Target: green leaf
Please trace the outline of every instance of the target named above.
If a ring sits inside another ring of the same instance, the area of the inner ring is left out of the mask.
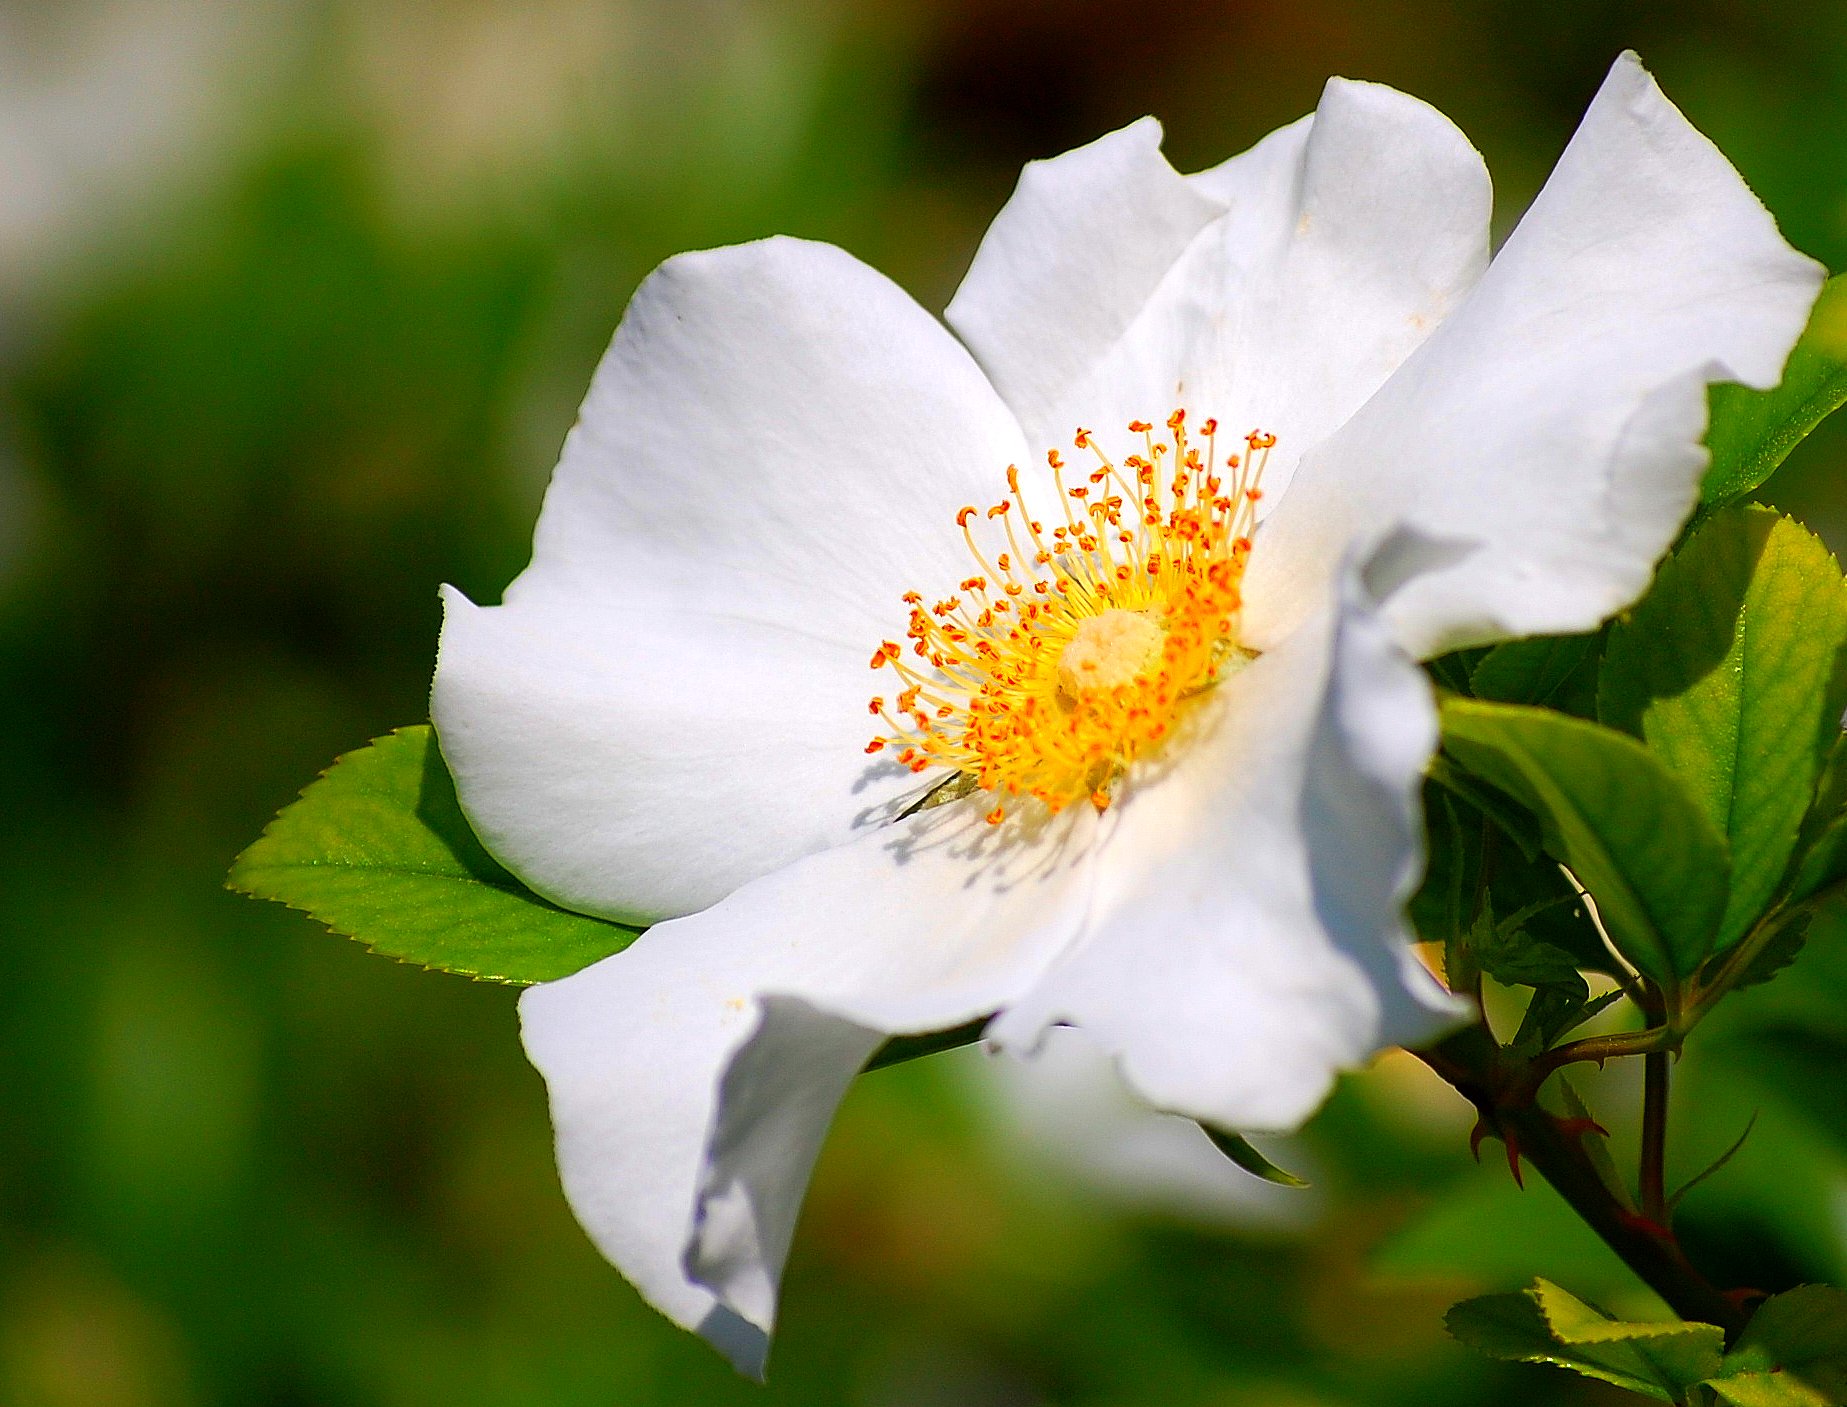
[[[1839,1407],[1842,1399],[1824,1395],[1800,1379],[1772,1373],[1754,1373],[1715,1379],[1704,1385],[1727,1407]]]
[[[1488,651],[1481,647],[1467,647],[1426,661],[1425,667],[1439,686],[1452,692],[1467,695],[1470,691],[1470,677],[1474,668]]]
[[[1731,384],[1713,386],[1709,394],[1710,417],[1706,440],[1712,458],[1701,484],[1701,502],[1709,508],[1726,504],[1755,490],[1820,422],[1847,401],[1847,281],[1838,276],[1825,283],[1804,332],[1789,356],[1780,385],[1766,392]]]
[[[966,1046],[980,1040],[985,1028],[993,1018],[990,1013],[948,1030],[890,1038],[875,1052],[862,1069],[861,1074]]]
[[[1742,1407],[1836,1407],[1847,1399],[1847,1292],[1828,1286],[1810,1284],[1770,1298],[1758,1308],[1733,1351],[1725,1357],[1722,1371],[1710,1379],[1709,1386],[1726,1402]]]
[[[1768,982],[1793,963],[1807,944],[1812,915],[1800,915],[1782,922],[1769,941],[1755,952],[1743,971],[1731,982],[1729,991],[1736,992]]]
[[[1626,995],[1620,988],[1590,998],[1587,986],[1559,985],[1536,989],[1510,1046],[1529,1057],[1534,1056],[1552,1047],[1573,1030],[1584,1024]]]
[[[1803,902],[1825,889],[1847,880],[1847,814],[1838,817],[1823,830],[1803,857],[1792,885],[1789,898],[1792,903]]]
[[[1579,676],[1594,676],[1594,653],[1601,635],[1595,633],[1561,636],[1541,636],[1511,641],[1490,649],[1470,675],[1470,691],[1479,698],[1491,701],[1566,708],[1567,703],[1580,701],[1566,697],[1584,692],[1577,687]]]
[[[1781,885],[1847,699],[1847,674],[1840,668],[1847,639],[1847,584],[1829,551],[1799,524],[1764,508],[1726,509],[1702,526],[1662,568],[1649,595],[1612,628],[1601,671],[1598,711],[1605,722],[1640,736],[1679,778],[1729,843],[1732,857],[1731,893],[1715,947],[1722,952],[1746,932]]]
[[[1810,809],[1799,840],[1799,849],[1806,851],[1824,829],[1847,812],[1847,732],[1837,730],[1833,736]]]
[[[1658,760],[1632,738],[1592,723],[1541,709],[1452,699],[1441,708],[1444,747],[1460,765],[1510,794],[1538,816],[1548,850],[1575,874],[1594,900],[1613,943],[1643,973],[1666,984],[1695,970],[1709,949],[1727,898],[1725,843],[1686,792]]]
[[[1563,1033],[1582,1023],[1589,1002],[1588,991],[1583,978],[1579,975],[1575,985],[1559,984],[1536,988],[1510,1046],[1519,1053],[1530,1058],[1551,1047]]]
[[[631,944],[638,929],[564,910],[531,892],[485,851],[466,821],[430,726],[406,727],[342,757],[280,814],[231,867],[229,886],[252,896],[282,902],[390,957],[476,978],[524,985],[564,977]]]
[[[1503,834],[1513,841],[1525,856],[1532,858],[1540,855],[1542,842],[1538,824],[1528,810],[1512,802],[1492,786],[1486,784],[1439,753],[1428,764],[1427,779],[1436,783],[1475,811],[1491,819]]]
[[[1445,979],[1458,991],[1473,981],[1464,950],[1479,884],[1481,852],[1480,827],[1485,823],[1475,811],[1428,778],[1423,785],[1426,861],[1424,876],[1407,907],[1416,933],[1425,941],[1443,945]]]
[[[1489,976],[1506,986],[1527,986],[1535,988],[1511,1047],[1532,1057],[1551,1045],[1559,1032],[1577,1023],[1589,1000],[1589,989],[1574,957],[1564,949],[1534,937],[1524,925],[1555,904],[1531,905],[1496,923],[1492,916],[1492,894],[1488,895],[1468,941],[1471,959]]]
[[[1461,794],[1431,777],[1424,786],[1427,862],[1424,879],[1408,908],[1420,938],[1444,946],[1444,973],[1455,991],[1470,988],[1479,969],[1471,949],[1480,907],[1492,900],[1515,911],[1523,938],[1566,954],[1575,968],[1606,972],[1617,966],[1588,917],[1586,907],[1555,861],[1538,849],[1539,829],[1532,817],[1500,793],[1449,765],[1444,768],[1449,779],[1466,781],[1471,792],[1486,795],[1500,812],[1520,817],[1517,824],[1531,836],[1531,855],[1510,840],[1506,831]]]
[[[1239,1168],[1266,1181],[1287,1187],[1302,1188],[1309,1186],[1307,1181],[1277,1166],[1240,1135],[1202,1122],[1200,1126],[1215,1147]]]
[[[1498,924],[1479,924],[1473,944],[1477,959],[1483,971],[1506,986],[1561,987],[1578,992],[1581,1000],[1588,995],[1583,978],[1573,957],[1562,949],[1533,937],[1521,924],[1524,915],[1516,915]]]
[[[1527,1290],[1514,1294],[1484,1296],[1454,1305],[1445,1318],[1451,1335],[1488,1356],[1511,1361],[1549,1363],[1663,1401],[1680,1402],[1689,1387],[1720,1370],[1724,1333],[1716,1326],[1685,1322],[1633,1323],[1618,1322],[1546,1280],[1538,1279]]]
[[[1531,1289],[1555,1338],[1578,1349],[1596,1345],[1629,1344],[1649,1366],[1653,1374],[1680,1395],[1688,1387],[1712,1375],[1724,1351],[1724,1331],[1716,1325],[1688,1321],[1636,1322],[1618,1321],[1554,1284],[1537,1279]]]

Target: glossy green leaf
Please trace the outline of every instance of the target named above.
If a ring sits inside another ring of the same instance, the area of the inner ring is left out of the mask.
[[[1847,676],[1840,667],[1847,638],[1847,584],[1829,551],[1799,524],[1764,508],[1726,509],[1704,525],[1661,569],[1649,595],[1613,627],[1603,659],[1598,709],[1604,722],[1635,734],[1674,771],[1729,843],[1732,857],[1731,892],[1716,947],[1721,951],[1742,936],[1778,891],[1847,700]]]
[[[1445,1319],[1452,1336],[1489,1356],[1510,1361],[1549,1363],[1665,1402],[1682,1400],[1688,1387],[1720,1371],[1724,1332],[1716,1326],[1686,1322],[1630,1323],[1615,1320],[1548,1281],[1540,1279],[1523,1292],[1470,1299],[1452,1307]]]
[[[1723,1371],[1708,1384],[1724,1402],[1740,1407],[1837,1407],[1847,1400],[1847,1292],[1828,1286],[1810,1284],[1770,1298],[1758,1308],[1734,1350],[1724,1358]]]
[[[1847,277],[1835,277],[1824,286],[1805,331],[1788,359],[1780,385],[1768,391],[1757,391],[1733,384],[1715,385],[1709,393],[1710,419],[1706,440],[1712,458],[1701,484],[1701,502],[1710,507],[1729,503],[1755,490],[1820,422],[1847,401]]]
[[[1695,970],[1708,951],[1726,902],[1727,855],[1722,838],[1673,775],[1636,740],[1599,725],[1545,710],[1452,699],[1442,706],[1443,745],[1460,765],[1508,793],[1539,817],[1548,850],[1572,870],[1594,900],[1614,944],[1638,970],[1668,983]]]
[[[523,985],[563,977],[628,946],[639,930],[562,909],[531,892],[484,850],[460,810],[452,780],[428,725],[400,729],[342,757],[275,818],[262,836],[236,860],[229,885],[252,896],[282,902],[389,957],[471,977]]]
[[[1246,1139],[1239,1134],[1202,1123],[1201,1127],[1216,1148],[1239,1168],[1266,1181],[1279,1185],[1296,1188],[1304,1188],[1310,1185],[1305,1180],[1277,1166]]]
[[[1475,667],[1470,677],[1471,692],[1478,698],[1492,701],[1554,707],[1570,712],[1586,691],[1578,686],[1581,678],[1594,679],[1595,653],[1601,637],[1596,633],[1559,636],[1543,636],[1510,641],[1491,649]]]

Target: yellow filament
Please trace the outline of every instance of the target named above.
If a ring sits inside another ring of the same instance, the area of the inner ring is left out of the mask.
[[[996,797],[987,819],[998,824],[1012,798],[1032,796],[1054,812],[1086,797],[1100,810],[1109,804],[1112,783],[1140,754],[1167,736],[1184,701],[1217,678],[1233,651],[1262,473],[1275,436],[1247,434],[1245,454],[1216,459],[1216,421],[1202,424],[1203,450],[1189,437],[1184,410],[1167,419],[1168,439],[1156,440],[1151,423],[1131,422],[1146,451],[1113,463],[1088,431],[1078,430],[1073,444],[1098,462],[1081,483],[1067,482],[1068,465],[1056,450],[1047,456],[1059,510],[1051,530],[1029,510],[1017,466],[1006,470],[1010,496],[984,511],[965,507],[956,517],[978,572],[929,606],[918,592],[907,592],[909,655],[895,640],[881,643],[870,663],[898,675],[898,693],[872,699],[870,710],[886,727],[866,751],[896,750],[896,759],[916,773],[946,768]],[[1008,550],[988,555],[976,541],[975,522],[999,520]]]

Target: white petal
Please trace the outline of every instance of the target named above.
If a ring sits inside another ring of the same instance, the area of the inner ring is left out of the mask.
[[[867,697],[880,680],[868,667],[867,652],[744,621],[694,616],[668,607],[524,596],[517,605],[484,610],[449,589],[431,712],[470,821],[489,849],[540,893],[573,909],[644,923],[705,908],[749,880],[886,820],[893,799],[920,789],[909,770],[865,755],[864,746],[879,724],[867,714]]]
[[[1055,1027],[1045,1032],[1042,1048],[1029,1059],[1003,1058],[963,1064],[974,1090],[991,1114],[992,1137],[1010,1159],[1027,1165],[1035,1179],[1049,1175],[1076,1183],[1122,1207],[1224,1227],[1303,1228],[1322,1210],[1322,1201],[1311,1189],[1289,1188],[1266,1182],[1239,1169],[1218,1150],[1196,1122],[1149,1108],[1126,1087],[1114,1062],[1078,1028]],[[1305,1150],[1291,1148],[1275,1156],[1293,1171],[1301,1171]]]
[[[600,1248],[663,1313],[713,1339],[746,1371],[760,1371],[779,1277],[802,1192],[834,1106],[853,1075],[887,1033],[946,1028],[1000,1007],[1028,986],[1076,931],[1086,900],[1094,815],[1080,807],[1035,832],[986,826],[980,804],[946,806],[766,876],[700,914],[658,925],[625,951],[563,981],[530,989],[520,1003],[527,1050],[549,1084],[562,1178],[574,1210]]]
[[[1123,333],[1197,234],[1225,211],[1224,201],[1177,174],[1160,153],[1161,127],[1153,118],[1145,118],[1088,145],[1024,167],[1016,191],[993,222],[944,317],[977,357],[1016,414],[1043,442],[1064,440],[1073,427],[1045,424],[1047,414]]]
[[[1704,464],[1705,382],[1732,378],[1759,387],[1773,384],[1820,285],[1824,271],[1783,242],[1771,218],[1719,152],[1666,100],[1632,54],[1619,59],[1543,191],[1467,302],[1330,441],[1312,452],[1267,522],[1247,580],[1246,632],[1260,646],[1286,634],[1324,596],[1330,568],[1348,542],[1395,521],[1480,545],[1468,558],[1411,584],[1393,599],[1389,613],[1400,642],[1420,654],[1519,634],[1585,630],[1636,597],[1693,504]]]
[[[901,593],[955,580],[967,570],[952,516],[961,503],[998,497],[1005,467],[1023,453],[1017,427],[978,367],[946,331],[885,277],[832,246],[778,238],[671,258],[639,288],[598,371],[547,494],[536,535],[533,565],[507,590],[510,604],[539,593],[670,601],[688,610],[744,618],[870,650],[890,629]]]
[[[641,919],[687,912],[794,858],[842,840],[894,783],[868,781],[866,701],[881,681],[866,666],[880,640],[903,633],[905,590],[947,591],[970,567],[953,520],[958,505],[1004,492],[1004,468],[1024,453],[1016,424],[965,351],[895,286],[837,249],[789,239],[674,258],[642,284],[602,364],[545,500],[531,566],[508,588],[505,605],[480,611],[451,594],[432,710],[466,810],[493,850],[530,884],[570,906]]]
[[[1101,431],[1106,446],[1130,419],[1162,420],[1175,406],[1187,407],[1195,423],[1213,416],[1234,436],[1259,428],[1279,435],[1268,491],[1280,491],[1297,456],[1344,421],[1420,343],[1475,282],[1486,263],[1490,188],[1480,157],[1447,119],[1421,102],[1381,86],[1334,79],[1314,116],[1274,133],[1247,153],[1189,181],[1226,209],[1177,252],[1176,179],[1152,148],[1153,128],[1138,127],[1111,139],[1137,160],[1108,165],[1085,150],[1052,164],[1005,208],[949,314],[1040,446],[1066,442],[1078,424]],[[1030,298],[1001,299],[1002,278],[988,262],[989,243],[1022,264],[1032,248],[1048,270]],[[1169,261],[1156,283],[1146,277],[1157,258]]]
[[[1354,1066],[1384,1046],[1426,1040],[1459,1013],[1456,1005],[1415,961],[1402,911],[1422,867],[1416,793],[1436,736],[1433,702],[1422,672],[1392,644],[1355,572],[1337,614],[1316,621],[1224,683],[1200,737],[1177,739],[1169,772],[1130,790],[1100,848],[1092,913],[1082,944],[990,1028],[990,1040],[1030,1047],[1053,1022],[1070,1022],[1119,1055],[1128,1082],[1155,1106],[1230,1128],[1287,1129],[1297,1125],[1320,1103],[1338,1070]]]

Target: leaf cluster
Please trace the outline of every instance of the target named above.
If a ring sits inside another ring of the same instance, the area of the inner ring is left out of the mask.
[[[1441,705],[1443,752],[1429,800],[1430,871],[1411,911],[1424,937],[1444,945],[1452,985],[1464,990],[1478,973],[1534,990],[1529,1027],[1515,1043],[1531,1052],[1561,1038],[1589,1002],[1565,967],[1606,974],[1631,993],[1654,992],[1680,1036],[1725,992],[1765,978],[1792,957],[1810,912],[1847,880],[1847,778],[1838,758],[1847,699],[1847,582],[1827,549],[1799,523],[1762,507],[1734,505],[1709,514],[1662,566],[1650,594],[1595,636],[1516,641],[1436,672],[1451,683]],[[1542,928],[1532,917],[1548,903],[1555,915]]]
[[[1452,1337],[1488,1356],[1508,1361],[1550,1364],[1621,1387],[1650,1399],[1695,1407],[1834,1407],[1847,1399],[1847,1293],[1822,1285],[1805,1286],[1764,1300],[1736,1345],[1727,1353],[1724,1330],[1715,1325],[1681,1321],[1623,1322],[1543,1279],[1536,1279],[1526,1290],[1465,1300],[1451,1308],[1445,1320]]]
[[[1715,1161],[1669,1197],[1663,1180],[1669,1058],[1723,997],[1772,978],[1796,957],[1812,926],[1836,936],[1847,887],[1847,581],[1829,551],[1797,521],[1743,501],[1822,418],[1847,401],[1847,283],[1830,282],[1778,389],[1716,388],[1700,511],[1640,602],[1592,635],[1523,640],[1432,662],[1441,697],[1442,750],[1426,792],[1430,866],[1410,913],[1422,936],[1442,946],[1451,987],[1481,996],[1483,979],[1531,991],[1518,1033],[1502,1044],[1483,1023],[1442,1051],[1462,1055],[1455,1082],[1483,1109],[1483,1129],[1506,1138],[1517,1173],[1519,1128],[1553,1138],[1550,1177],[1613,1248],[1687,1317],[1658,1323],[1623,1323],[1542,1279],[1520,1293],[1467,1300],[1450,1311],[1451,1334],[1495,1358],[1557,1365],[1663,1402],[1748,1407],[1810,1407],[1847,1402],[1847,1293],[1813,1285],[1766,1299],[1751,1312],[1698,1277],[1670,1229],[1680,1199],[1731,1162],[1756,1120]],[[1631,1198],[1588,1107],[1561,1078],[1565,1115],[1547,1114],[1533,1102],[1546,1078],[1574,1061],[1647,1055],[1638,1198]],[[1600,1007],[1628,997],[1645,1028],[1567,1040]],[[1593,1000],[1587,977],[1610,985]]]

